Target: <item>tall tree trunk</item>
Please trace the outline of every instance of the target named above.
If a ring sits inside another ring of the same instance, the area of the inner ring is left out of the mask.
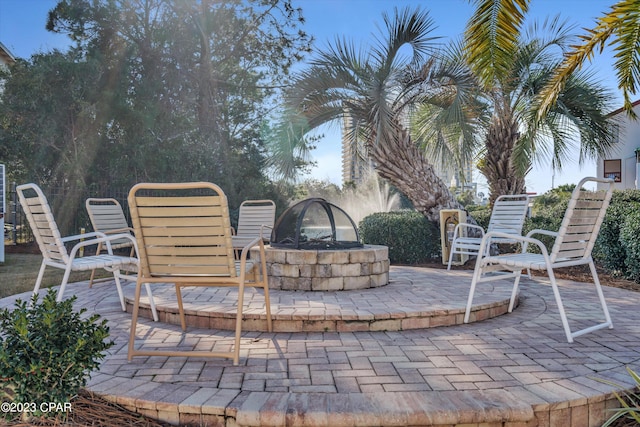
[[[489,188],[490,196],[489,200],[491,207],[499,195],[522,194],[525,190],[525,179],[517,172],[512,159],[514,147],[519,137],[517,122],[510,117],[506,119],[503,117],[495,116],[488,130],[486,141],[486,153],[483,164],[481,165],[480,170],[487,179]]]
[[[433,167],[425,157],[423,153],[413,142],[408,132],[402,131],[401,136],[386,142],[372,145],[370,153],[375,162],[375,168],[380,176],[388,180],[411,200],[416,210],[420,212],[433,222],[439,222],[439,213],[441,209],[464,209],[449,190],[445,183],[437,176]]]

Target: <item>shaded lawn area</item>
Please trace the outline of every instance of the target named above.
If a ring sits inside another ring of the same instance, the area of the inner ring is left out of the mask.
[[[0,264],[0,298],[33,290],[35,284],[42,260],[41,254],[21,253],[5,253],[5,262]],[[46,288],[60,284],[64,274],[64,270],[51,267],[46,268],[41,288]],[[92,272],[88,271],[86,272],[72,272],[68,283],[89,280],[91,273]],[[96,278],[101,278],[112,277],[110,273],[98,269],[96,272]]]

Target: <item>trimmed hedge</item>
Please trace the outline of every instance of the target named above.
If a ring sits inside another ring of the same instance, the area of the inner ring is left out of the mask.
[[[395,211],[397,212],[375,213],[368,216],[360,222],[359,228],[360,236],[365,244],[383,245],[389,248],[390,263],[415,264],[439,256],[441,251],[440,246],[440,232],[436,225],[427,220],[423,215],[415,211]]]
[[[640,190],[614,191],[593,252],[594,259],[609,273],[640,283],[640,210]],[[401,211],[386,213],[377,213],[364,218],[360,225],[360,234],[365,243],[389,246],[389,256],[392,263],[414,264],[440,256],[440,233],[437,225],[430,222],[420,213],[413,211]],[[533,217],[526,219],[523,228],[523,236],[533,229],[557,231],[564,215],[570,193],[555,190],[553,201],[548,197],[534,200]],[[490,216],[490,210],[485,207],[471,210],[468,215],[474,218],[478,224],[486,230]],[[551,250],[554,238],[542,235],[534,235],[539,239]],[[536,251],[531,245],[530,250]]]
[[[640,209],[635,209],[626,219],[620,229],[620,240],[626,251],[625,261],[626,273],[626,278],[633,280],[637,283],[640,283]]]
[[[633,230],[636,230],[640,208],[640,190],[623,190],[614,192],[600,231],[594,250],[594,258],[611,274],[627,278],[640,283],[640,258],[637,251],[638,242],[634,241]],[[639,234],[635,233],[636,241]]]

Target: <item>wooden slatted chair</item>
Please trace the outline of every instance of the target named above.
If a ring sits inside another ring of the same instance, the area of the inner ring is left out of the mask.
[[[22,207],[43,257],[42,262],[33,292],[38,293],[46,267],[49,266],[65,270],[57,296],[58,302],[62,299],[71,271],[87,271],[99,268],[112,272],[123,311],[127,311],[121,287],[120,278],[126,278],[134,281],[136,278],[121,274],[120,270],[137,271],[138,258],[132,257],[113,255],[111,243],[127,239],[135,246],[135,241],[130,234],[117,234],[109,236],[101,232],[96,231],[91,233],[62,237],[47,200],[41,189],[35,184],[18,185],[17,192]],[[78,256],[80,249],[88,246],[101,244],[106,247],[106,253],[82,257]],[[64,243],[78,241],[69,253]]]
[[[276,206],[272,200],[247,200],[240,204],[237,229],[232,237],[232,243],[234,248],[241,249],[258,237],[262,237],[264,241],[268,242],[275,222]]]
[[[513,243],[517,242],[511,236],[521,236],[525,218],[528,210],[529,200],[529,196],[525,194],[518,195],[504,195],[497,198],[494,204],[487,232],[497,232],[508,234],[509,237],[499,238],[495,237],[492,243]],[[485,233],[481,226],[467,223],[459,223],[455,227],[449,255],[448,265],[447,269],[450,270],[454,254],[459,254],[478,255],[482,240]]]
[[[537,229],[529,232],[526,236],[516,237],[499,232],[486,233],[482,241],[480,253],[476,263],[465,313],[464,322],[469,322],[472,302],[475,288],[478,283],[515,278],[508,312],[513,310],[519,282],[523,269],[546,270],[550,281],[568,343],[572,343],[575,337],[604,328],[613,328],[611,319],[591,254],[612,195],[614,182],[610,179],[584,178],[576,187],[573,192],[558,232]],[[587,264],[589,266],[603,314],[604,321],[593,326],[572,332],[570,328],[553,270],[557,268]],[[505,238],[518,239],[523,245],[522,253],[494,256],[488,255],[486,250],[494,238]],[[532,237],[537,234],[556,236],[555,242],[550,254],[541,241]],[[594,182],[608,183],[607,191],[588,191],[583,189],[583,185]],[[535,245],[541,253],[528,253],[528,245]],[[484,274],[506,270],[508,274]]]
[[[88,198],[84,203],[94,231],[103,233],[107,235],[120,234],[128,234],[133,237],[133,229],[129,225],[120,204],[116,199],[110,198]],[[130,238],[121,238],[112,241],[111,246],[112,250],[131,248],[128,256],[135,257],[135,241]],[[150,309],[151,309],[154,321],[158,321],[158,316],[150,286],[146,283],[146,290],[149,300]],[[96,251],[96,255],[102,253],[104,249],[102,243],[98,243]],[[96,270],[92,270],[89,286],[92,287]],[[137,275],[137,265],[135,272]]]
[[[138,243],[140,270],[136,287],[128,352],[129,361],[135,355],[195,356],[232,358],[235,365],[239,363],[240,340],[242,327],[245,286],[261,287],[264,292],[268,331],[272,331],[272,326],[264,246],[262,239],[258,237],[243,248],[239,261],[235,262],[227,200],[222,190],[216,184],[201,182],[190,183],[156,184],[137,184],[130,191],[128,200],[135,234]],[[238,288],[234,347],[230,352],[210,351],[181,351],[177,350],[134,348],[141,287],[142,283],[174,283],[182,329],[187,331],[181,292],[183,286],[232,286]],[[249,248],[259,244],[260,259],[247,259]]]

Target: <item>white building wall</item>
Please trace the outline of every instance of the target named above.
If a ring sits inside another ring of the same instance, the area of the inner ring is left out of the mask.
[[[619,127],[617,142],[610,153],[607,156],[599,158],[597,164],[597,177],[604,177],[605,170],[604,165],[606,160],[620,160],[620,164],[621,168],[619,180],[615,184],[615,189],[635,189],[639,188],[638,175],[639,170],[636,158],[636,149],[640,148],[640,122],[629,118],[624,110],[620,109],[611,113],[611,117],[616,121]],[[635,102],[633,108],[635,113],[640,117],[640,100]]]

